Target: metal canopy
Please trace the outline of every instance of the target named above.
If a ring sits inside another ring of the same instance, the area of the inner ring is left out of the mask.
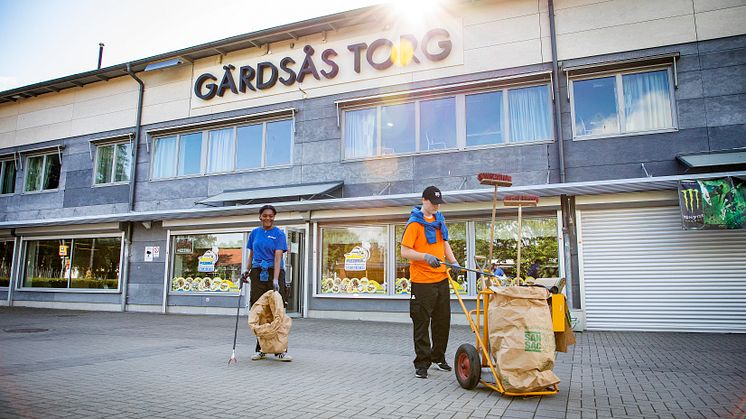
[[[330,193],[342,187],[343,182],[339,182],[308,184],[292,185],[236,190],[229,190],[203,200],[198,203],[207,204],[221,202],[248,202],[260,200],[273,199],[281,200],[283,198],[304,198],[312,199],[317,196],[324,196],[328,198],[335,198]]]
[[[679,180],[691,180],[717,178],[729,176],[738,177],[746,177],[746,171],[702,174],[610,180],[556,184],[530,185],[501,188],[497,196],[501,199],[507,194],[530,193],[544,197],[557,196],[564,194],[574,196],[669,190],[677,190]],[[134,212],[124,213],[38,220],[21,220],[0,222],[0,229],[57,225],[85,224],[106,222],[153,221],[206,217],[216,217],[236,215],[243,215],[257,211],[264,204],[253,204],[222,207],[198,208]],[[272,204],[280,211],[309,211],[329,209],[360,209],[409,206],[421,203],[421,192],[404,194],[367,196],[361,197],[279,202]],[[491,202],[493,191],[491,187],[471,190],[459,191],[443,191],[446,204],[477,202]]]
[[[746,164],[746,148],[717,152],[708,152],[683,155],[678,155],[677,159],[687,166],[691,168],[736,165]]]

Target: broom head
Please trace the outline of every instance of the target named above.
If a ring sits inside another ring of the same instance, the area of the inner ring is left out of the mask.
[[[535,195],[527,194],[521,194],[519,195],[505,195],[503,202],[504,206],[522,207],[526,207],[537,206],[539,201],[539,197]]]
[[[480,184],[487,185],[494,185],[499,186],[508,187],[512,186],[512,176],[498,173],[479,173],[477,177]]]

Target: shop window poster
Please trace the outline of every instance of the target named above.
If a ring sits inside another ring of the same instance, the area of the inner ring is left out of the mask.
[[[193,253],[193,239],[189,237],[184,238],[179,238],[175,240],[175,254],[189,254]]]
[[[726,177],[726,178],[706,180],[680,180],[678,193],[683,225],[684,230],[711,229],[746,229],[746,180],[735,177]]]

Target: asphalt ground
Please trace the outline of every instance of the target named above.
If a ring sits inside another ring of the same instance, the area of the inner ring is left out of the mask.
[[[714,334],[609,332],[588,332],[577,334],[578,343],[567,353],[559,353],[554,371],[561,379],[558,395],[539,397],[505,397],[482,386],[467,391],[459,386],[453,374],[431,368],[427,379],[414,378],[411,324],[309,319],[294,319],[289,343],[293,362],[249,361],[255,347],[244,317],[240,318],[237,348],[238,364],[229,366],[235,318],[227,316],[200,316],[94,312],[0,307],[0,417],[128,417],[157,417],[180,418],[228,417],[456,418],[471,417],[541,418],[630,417],[718,417],[743,418],[746,414],[746,335]],[[447,356],[450,364],[458,345],[475,341],[469,327],[452,326]]]

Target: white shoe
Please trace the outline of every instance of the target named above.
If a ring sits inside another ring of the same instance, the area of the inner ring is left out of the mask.
[[[286,362],[290,362],[292,361],[292,357],[285,352],[284,353],[276,354],[275,355],[276,359],[280,361]]]
[[[251,356],[251,360],[253,361],[265,359],[266,355],[266,354],[260,351],[261,352],[256,352],[255,354]]]

